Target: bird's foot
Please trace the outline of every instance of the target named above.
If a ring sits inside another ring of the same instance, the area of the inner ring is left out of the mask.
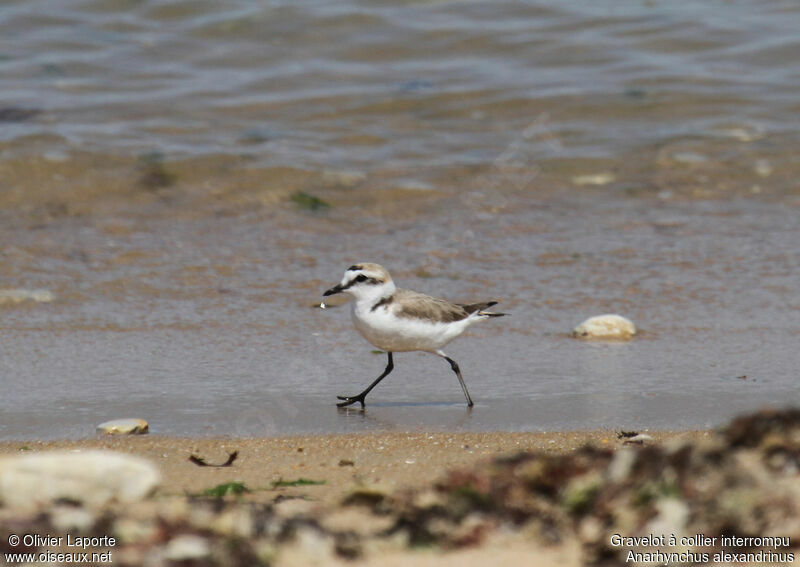
[[[337,396],[338,400],[339,399],[344,401],[337,403],[337,407],[345,407],[353,404],[357,402],[361,403],[361,409],[365,408],[365,394],[360,394],[355,396]]]

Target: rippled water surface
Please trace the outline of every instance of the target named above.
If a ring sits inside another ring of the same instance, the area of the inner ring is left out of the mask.
[[[800,159],[800,5],[791,1],[569,2],[350,2],[79,0],[19,0],[0,4],[0,289],[45,290],[54,294],[50,302],[0,302],[0,439],[83,436],[110,417],[146,417],[154,432],[182,435],[266,435],[424,427],[487,430],[605,427],[674,428],[714,426],[738,411],[797,402],[797,346],[800,339]],[[346,306],[321,312],[313,303],[356,260],[386,264],[400,285],[462,301],[497,297],[512,317],[484,322],[447,349],[461,366],[477,407],[469,413],[448,365],[430,354],[399,354],[394,373],[372,393],[367,413],[335,410],[335,394],[355,394],[379,374],[386,361],[353,331]],[[614,311],[633,319],[643,332],[632,342],[595,344],[570,339],[567,332],[587,316]]]

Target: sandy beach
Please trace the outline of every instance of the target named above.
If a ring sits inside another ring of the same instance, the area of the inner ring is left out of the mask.
[[[474,466],[493,457],[524,451],[542,451],[550,453],[568,453],[588,443],[603,447],[623,447],[615,431],[587,431],[538,433],[400,433],[298,436],[268,438],[212,439],[163,437],[155,435],[87,438],[83,440],[36,442],[0,442],[0,455],[18,454],[22,448],[26,451],[107,449],[145,457],[157,465],[164,478],[158,494],[167,495],[197,493],[221,483],[241,481],[254,491],[246,497],[261,501],[272,501],[279,497],[304,495],[322,504],[335,504],[356,487],[364,485],[379,485],[390,491],[427,485],[439,479],[450,469]],[[682,432],[648,432],[655,442],[676,439],[697,440],[711,435],[709,431],[686,431]],[[238,457],[230,467],[200,467],[189,461],[191,455],[200,456],[212,464],[224,463],[232,451],[238,451]],[[298,478],[320,481],[325,484],[297,487],[270,488],[273,482]]]
[[[13,442],[0,443],[0,530],[11,534],[0,545],[0,552],[70,553],[69,537],[99,538],[89,552],[111,554],[118,565],[326,565],[473,565],[498,564],[556,566],[646,564],[654,560],[703,564],[760,564],[763,558],[794,558],[799,529],[797,481],[799,412],[768,410],[736,419],[717,431],[618,432],[606,430],[536,433],[400,433],[242,438],[182,438],[153,435],[94,437],[80,440]],[[101,468],[112,454],[131,456],[160,475],[160,483],[132,498],[134,479],[121,480],[118,495],[92,503],[116,479],[92,478],[91,465],[77,472],[66,464],[70,459],[100,455]],[[34,456],[57,456],[65,466],[46,473],[32,465]],[[62,482],[60,491],[32,506],[43,485]],[[85,564],[108,564],[108,555],[91,555]],[[26,484],[35,491],[28,497],[9,493],[25,489]],[[88,492],[81,496],[79,486],[88,482]]]
[[[229,499],[238,503],[259,503],[273,506],[288,516],[304,514],[325,518],[323,525],[336,529],[347,528],[368,533],[374,518],[343,506],[349,496],[364,490],[388,495],[423,489],[443,480],[450,470],[486,467],[492,458],[530,452],[557,455],[571,454],[586,444],[613,450],[629,446],[612,430],[536,433],[401,433],[209,439],[167,437],[155,435],[127,436],[100,436],[78,440],[46,441],[17,441],[0,443],[0,457],[51,451],[83,452],[93,449],[108,450],[143,457],[156,465],[163,479],[152,499],[163,507],[226,483],[241,482],[249,491]],[[313,564],[336,565],[373,565],[378,557],[382,565],[479,565],[502,562],[518,565],[582,565],[580,547],[576,541],[565,540],[556,545],[548,544],[526,532],[510,532],[499,530],[482,539],[480,544],[456,548],[425,547],[410,550],[391,545],[370,550],[355,562],[335,555],[315,559]],[[648,432],[647,445],[680,441],[693,442],[710,438],[710,431],[683,431],[679,432]],[[286,545],[277,555],[277,565],[308,565],[310,551]],[[238,456],[229,467],[199,466],[190,460],[193,455],[214,466],[224,463],[235,450]],[[310,482],[300,486],[280,486],[302,480]],[[141,514],[129,509],[124,512],[134,517]]]

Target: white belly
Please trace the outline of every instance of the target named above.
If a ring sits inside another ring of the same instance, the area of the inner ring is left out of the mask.
[[[418,350],[434,352],[440,349],[462,333],[466,327],[474,321],[469,318],[459,321],[448,323],[438,323],[409,318],[396,317],[385,308],[380,308],[374,311],[359,308],[354,304],[351,313],[355,327],[364,338],[379,349],[395,352],[414,351]]]

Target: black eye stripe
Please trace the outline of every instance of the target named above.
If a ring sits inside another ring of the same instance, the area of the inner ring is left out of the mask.
[[[369,285],[378,285],[384,283],[377,278],[369,277],[363,274],[359,274],[359,275],[352,279],[346,284],[341,287],[341,291],[348,289],[353,286],[360,283],[365,283]]]
[[[341,290],[343,291],[357,284],[361,283],[365,283],[369,285],[378,285],[384,283],[377,278],[369,277],[363,274],[360,274],[354,278],[344,285]]]

